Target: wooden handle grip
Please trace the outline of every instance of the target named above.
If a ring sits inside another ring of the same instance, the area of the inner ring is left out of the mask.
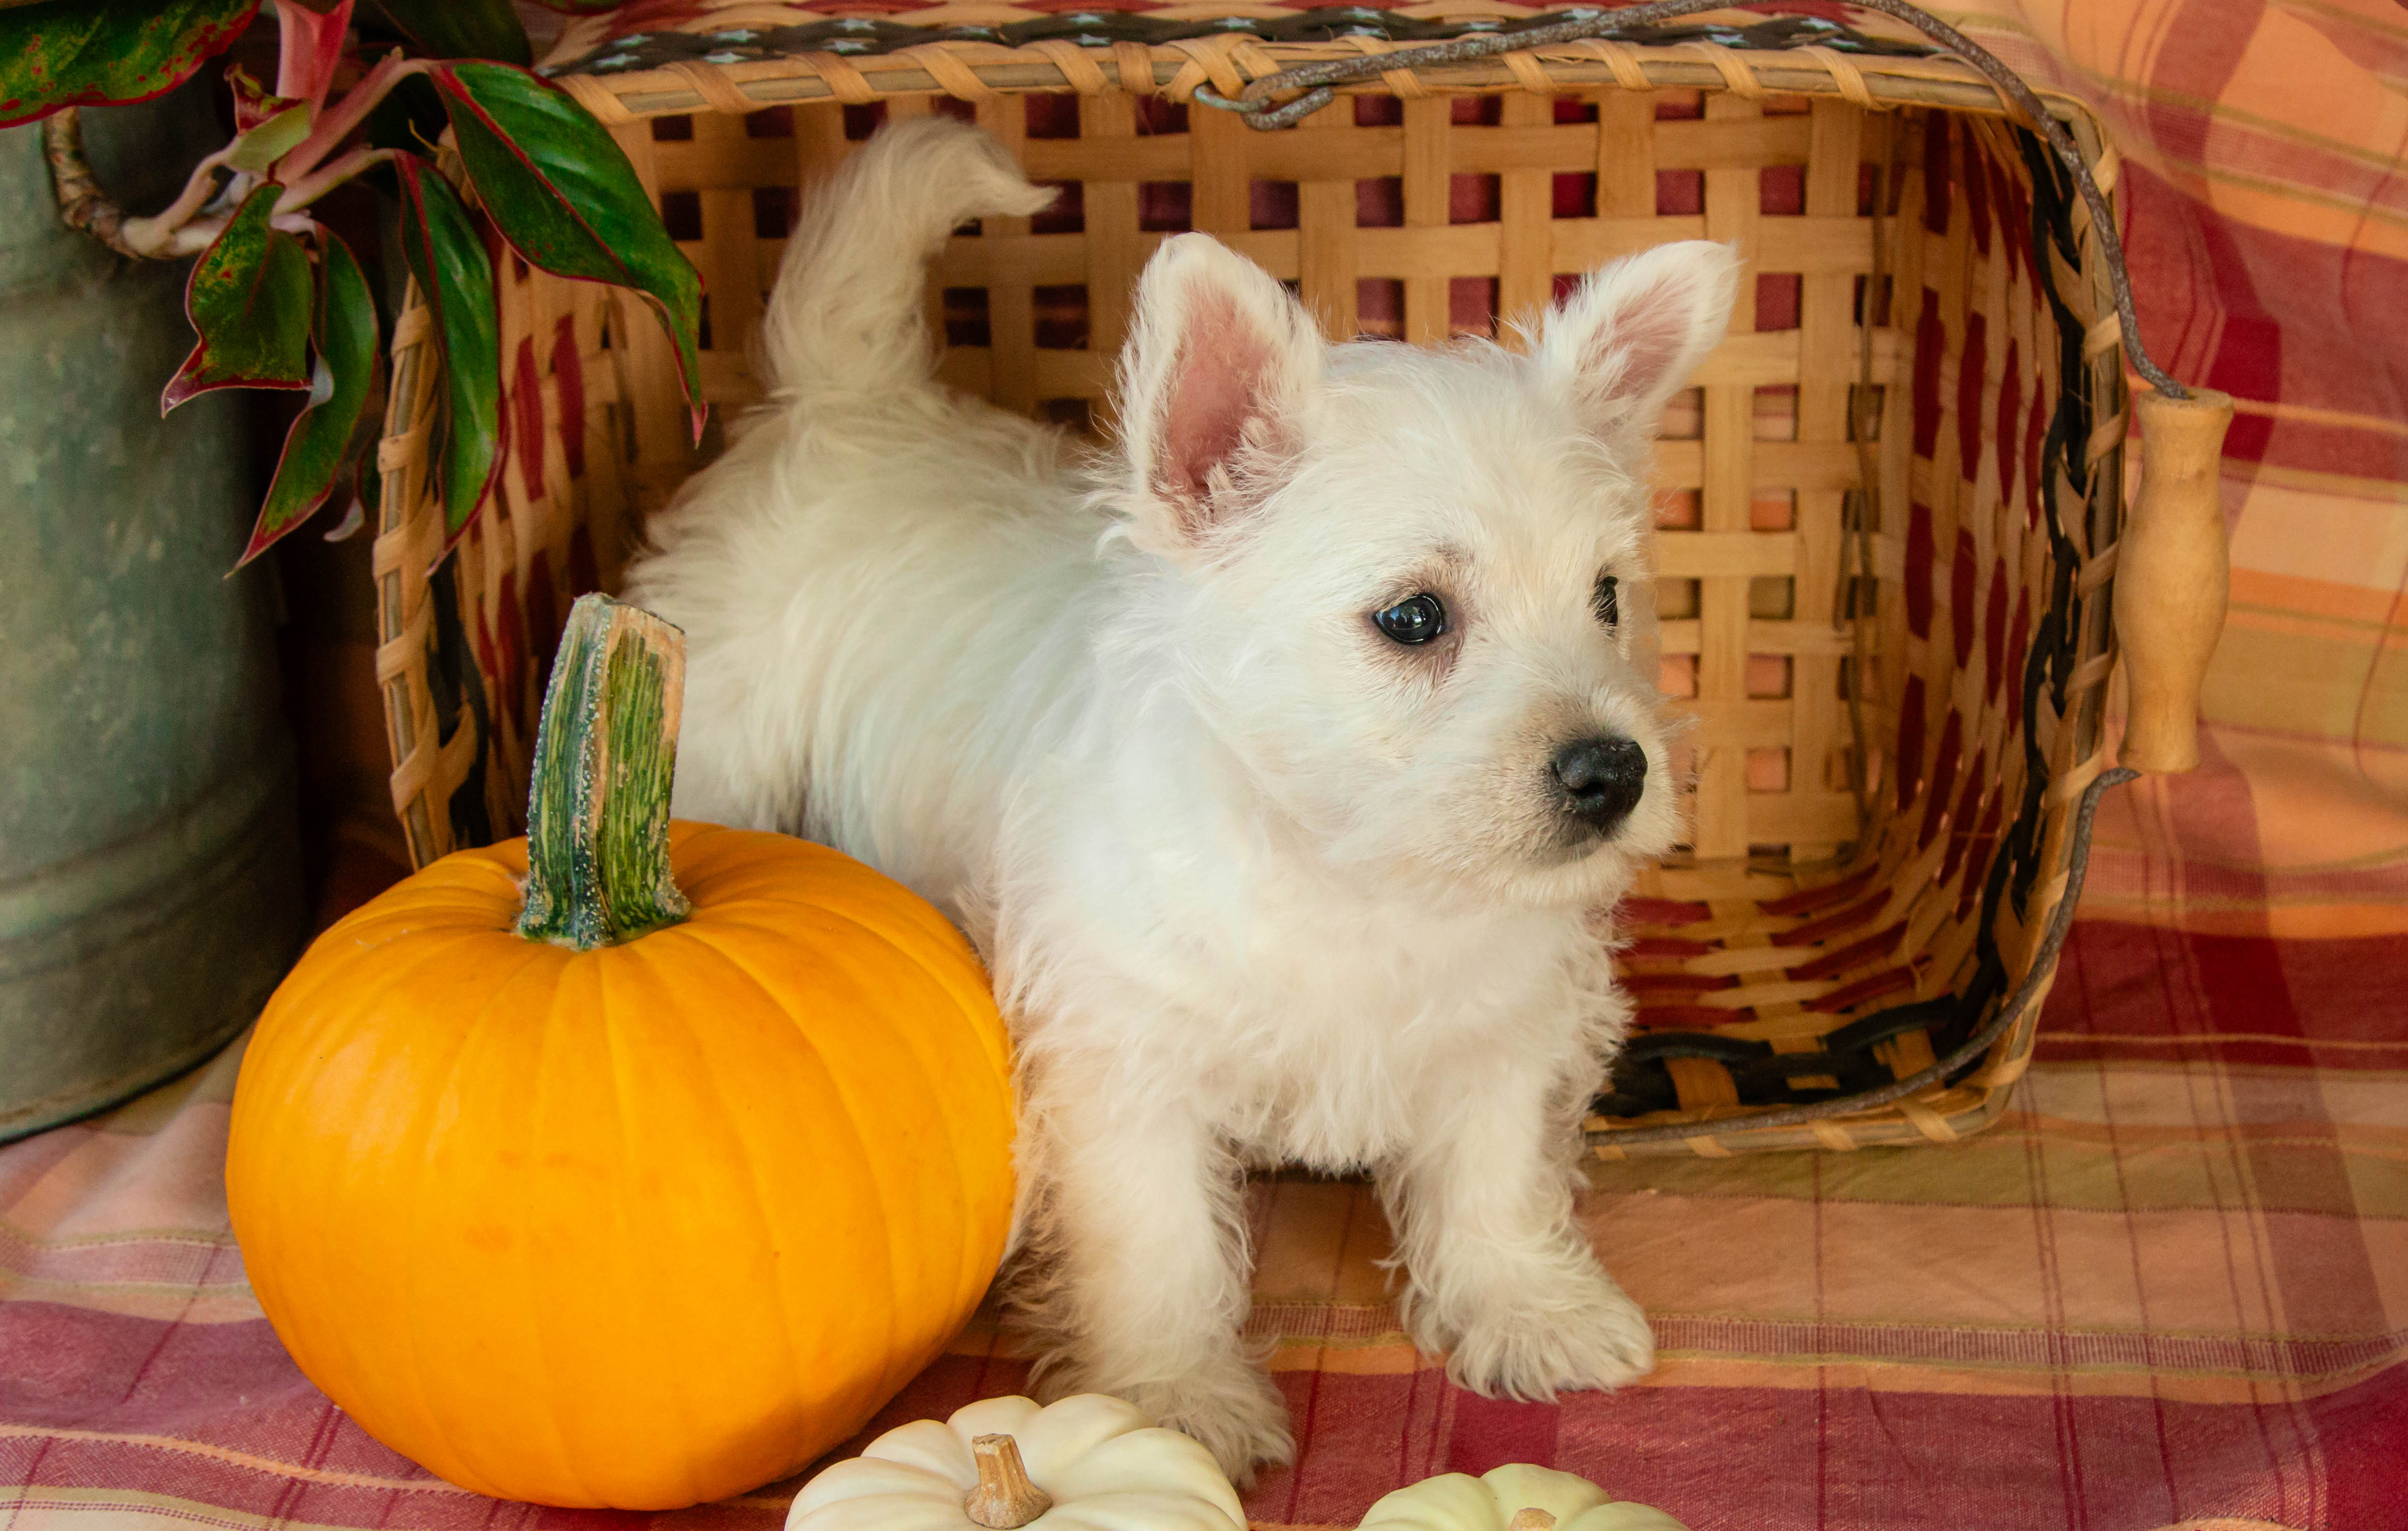
[[[2129,693],[2128,719],[2119,758],[2125,766],[2157,774],[2189,771],[2198,764],[2197,721],[2200,685],[2225,621],[2229,586],[2229,553],[2217,485],[2220,451],[2234,410],[2229,395],[2201,389],[2178,401],[2149,389],[2133,401],[2142,432],[2142,473],[2138,494],[2124,529],[2114,576],[2114,611]]]

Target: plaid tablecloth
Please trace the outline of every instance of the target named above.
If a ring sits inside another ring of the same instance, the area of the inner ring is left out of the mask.
[[[2023,0],[1958,18],[1967,30],[2023,73],[2086,96],[2101,110],[2126,157],[2119,194],[2143,329],[2156,358],[2178,377],[2231,393],[2238,406],[2222,475],[2233,564],[2231,615],[2203,697],[2209,763],[2173,794],[2111,796],[2085,911],[2237,936],[2327,938],[2408,931],[2408,10],[2396,0]]]
[[[1641,1387],[1540,1405],[1484,1400],[1456,1390],[1398,1334],[1378,1268],[1385,1225],[1364,1186],[1285,1178],[1256,1188],[1256,1334],[1269,1342],[1304,1445],[1298,1466],[1266,1476],[1247,1501],[1259,1527],[1349,1526],[1382,1492],[1429,1474],[1531,1460],[1581,1472],[1708,1531],[1820,1527],[2136,1531],[2192,1519],[2239,1517],[2315,1531],[2395,1531],[2408,1521],[2408,1222],[2407,937],[2286,942],[2095,922],[2077,926],[2042,1052],[2014,1110],[1989,1134],[1956,1147],[1600,1166],[1590,1220],[1613,1268],[1656,1319],[1664,1364]],[[645,1520],[502,1505],[448,1487],[373,1441],[295,1372],[252,1301],[226,1226],[218,1170],[236,1057],[110,1116],[0,1149],[0,1525],[17,1531],[148,1517],[228,1526],[561,1526]],[[887,1409],[873,1430],[1021,1386],[1025,1368],[982,1322]],[[680,1527],[775,1525],[794,1485],[653,1521]]]
[[[1590,1218],[1612,1266],[1656,1319],[1664,1365],[1643,1386],[1539,1406],[1482,1400],[1455,1389],[1398,1335],[1377,1266],[1385,1229],[1361,1186],[1283,1179],[1255,1188],[1261,1262],[1254,1318],[1297,1415],[1303,1455],[1249,1496],[1258,1526],[1349,1526],[1383,1491],[1431,1473],[1529,1460],[1579,1471],[1706,1530],[2140,1531],[2175,1524],[2377,1531],[2408,1522],[2408,12],[2384,0],[2004,0],[1957,21],[2023,70],[2090,95],[2117,131],[2143,325],[2163,362],[2241,400],[2224,476],[2235,555],[2233,619],[2207,691],[2208,759],[2196,776],[2110,795],[2078,923],[2028,1081],[1993,1132],[1956,1147],[1600,1166]],[[219,1172],[235,1055],[110,1116],[0,1149],[0,1531],[183,1523],[236,1527],[563,1525],[641,1521],[495,1503],[448,1487],[372,1441],[296,1374],[251,1300],[226,1223]],[[980,1323],[871,1428],[1019,1388],[1025,1369]],[[653,1520],[679,1526],[772,1525],[793,1486]]]

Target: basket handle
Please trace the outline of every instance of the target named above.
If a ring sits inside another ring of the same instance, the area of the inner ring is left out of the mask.
[[[1336,98],[1332,86],[1378,75],[1551,47],[1726,7],[1731,0],[1648,0],[1642,4],[1610,11],[1571,10],[1563,21],[1508,32],[1491,32],[1399,50],[1369,52],[1297,65],[1253,79],[1236,98],[1224,97],[1204,85],[1195,88],[1196,102],[1237,114],[1254,130],[1289,129]],[[2123,349],[2136,372],[2160,393],[2178,400],[2188,391],[2157,365],[2143,344],[2115,220],[2073,138],[2017,73],[1960,32],[1909,0],[1850,0],[1855,5],[1890,16],[1923,33],[1985,75],[2008,103],[2026,115],[2071,175],[2087,208],[2117,308]],[[1295,89],[1304,93],[1283,104],[1273,103],[1271,95]]]
[[[2153,389],[2141,392],[2132,401],[2143,436],[2141,482],[2120,538],[2114,585],[2114,614],[2129,691],[2128,722],[2119,757],[2123,766],[2155,774],[2187,772],[2198,764],[2198,704],[2203,678],[2224,624],[2229,589],[2229,551],[2217,485],[2220,451],[2234,411],[2229,394],[2200,388],[2178,400]]]

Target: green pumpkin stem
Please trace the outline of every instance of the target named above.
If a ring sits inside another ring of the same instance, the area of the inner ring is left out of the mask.
[[[634,606],[595,594],[575,602],[554,660],[540,719],[528,807],[528,870],[518,935],[584,952],[629,940],[685,920],[691,905],[672,880],[667,832],[683,680],[683,638],[678,628]]]

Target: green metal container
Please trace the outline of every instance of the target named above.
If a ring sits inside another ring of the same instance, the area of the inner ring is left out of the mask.
[[[158,394],[193,343],[179,303],[189,262],[130,264],[59,222],[37,125],[0,131],[0,1141],[98,1110],[173,1076],[218,1050],[251,1021],[296,951],[303,915],[290,741],[280,710],[266,567],[229,578],[254,506],[243,403],[235,393],[207,395],[161,419]],[[163,205],[195,158],[222,137],[201,93],[187,90],[155,104],[84,112],[86,147],[101,182],[129,208]]]

